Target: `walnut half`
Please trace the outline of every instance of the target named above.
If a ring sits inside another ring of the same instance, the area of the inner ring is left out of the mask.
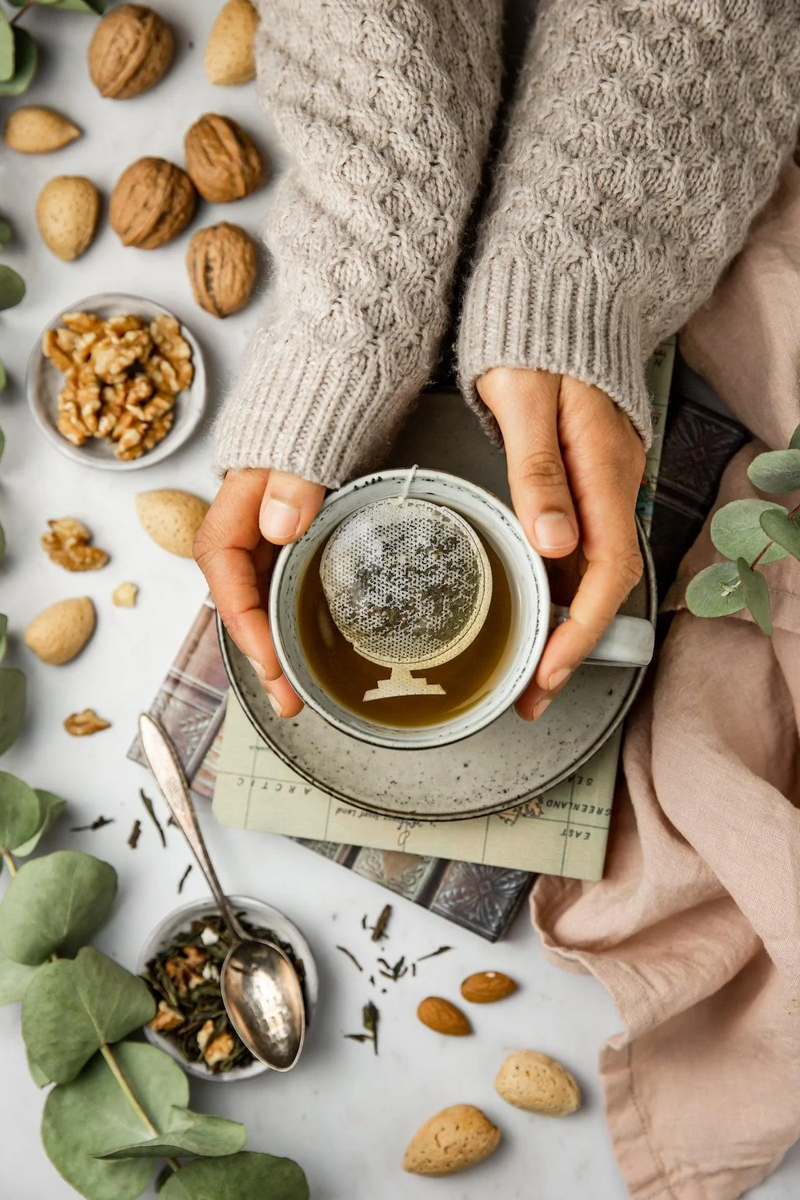
[[[72,736],[87,736],[104,730],[110,727],[110,723],[98,715],[93,709],[87,708],[78,713],[73,713],[64,720],[65,731]]]
[[[47,521],[49,529],[40,539],[41,545],[53,562],[72,572],[79,572],[100,569],[109,562],[109,554],[98,547],[90,545],[92,535],[90,531],[82,522],[72,517],[64,517]]]

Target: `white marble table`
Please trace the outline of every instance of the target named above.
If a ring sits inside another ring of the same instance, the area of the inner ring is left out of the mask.
[[[201,70],[202,51],[218,0],[158,0],[180,36],[178,59],[169,77],[151,94],[130,102],[101,101],[87,80],[83,58],[94,21],[78,15],[37,11],[26,17],[45,47],[45,62],[28,100],[58,106],[83,127],[87,136],[55,156],[26,159],[3,151],[0,210],[13,222],[16,238],[5,259],[25,275],[29,292],[22,307],[0,315],[0,352],[13,381],[0,403],[7,444],[0,470],[0,512],[10,548],[0,571],[1,606],[14,632],[9,660],[26,668],[31,707],[23,737],[0,765],[70,799],[70,810],[48,848],[75,846],[110,860],[120,873],[119,899],[98,945],[130,967],[149,929],[177,903],[176,886],[190,856],[174,830],[164,851],[145,817],[138,850],[125,845],[134,818],[143,816],[137,793],[146,775],[125,758],[138,711],[147,705],[205,591],[193,563],[171,557],[151,543],[138,526],[133,500],[138,491],[173,485],[213,495],[208,449],[201,438],[164,465],[120,476],[79,468],[44,442],[27,411],[22,384],[28,350],[48,317],[82,296],[109,289],[145,294],[186,318],[208,349],[212,409],[234,374],[257,306],[222,324],[194,307],[183,265],[188,234],[155,254],[122,249],[106,222],[90,252],[76,264],[62,264],[40,245],[33,220],[35,196],[52,174],[84,173],[94,179],[107,197],[121,169],[144,153],[181,160],[183,131],[208,109],[238,116],[269,144],[270,133],[257,113],[252,88],[212,89]],[[413,1200],[435,1194],[445,1200],[511,1198],[625,1200],[606,1133],[595,1063],[600,1043],[619,1026],[610,1002],[596,983],[546,966],[524,913],[507,941],[495,948],[400,899],[395,902],[388,953],[416,956],[448,941],[456,950],[426,963],[378,998],[382,1013],[381,1056],[341,1035],[360,1026],[360,1008],[371,990],[334,945],[340,941],[366,960],[373,950],[360,924],[364,912],[374,917],[388,896],[382,890],[288,841],[215,828],[207,811],[202,818],[222,877],[234,890],[261,896],[288,912],[304,929],[316,950],[322,982],[319,1016],[300,1067],[290,1075],[236,1085],[192,1084],[193,1106],[247,1122],[250,1148],[294,1156],[307,1171],[314,1200]],[[16,1006],[0,1010],[0,1193],[18,1200],[65,1200],[74,1194],[49,1165],[38,1140],[42,1097],[27,1076]],[[475,1102],[503,1127],[504,1143],[491,1162],[473,1174],[435,1182],[406,1176],[398,1168],[405,1143],[421,1121],[444,1105]],[[534,1118],[504,1105],[492,1090],[493,1075],[507,1051],[532,1046],[560,1057],[577,1074],[587,1098],[584,1111],[562,1123]],[[417,1002],[429,992],[457,996],[458,983],[468,972],[490,968],[506,970],[522,985],[515,999],[474,1013],[477,1037],[448,1041],[425,1030],[413,1017]],[[92,595],[100,625],[88,651],[66,668],[45,667],[22,648],[20,633],[33,614],[61,597]],[[71,576],[49,563],[37,545],[47,518],[70,514],[86,519],[114,560],[102,573]],[[268,191],[230,208],[204,206],[194,226],[230,218],[257,232],[270,196]],[[91,705],[113,722],[111,730],[83,742],[70,739],[60,727],[66,713]],[[800,1153],[795,1152],[757,1195],[760,1200],[790,1200],[800,1186]],[[136,610],[113,609],[109,592],[126,578],[142,586]],[[69,833],[102,813],[116,822],[94,833]],[[185,885],[184,899],[205,894],[196,868]]]

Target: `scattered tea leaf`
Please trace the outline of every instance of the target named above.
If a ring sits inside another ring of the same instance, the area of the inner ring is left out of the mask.
[[[800,528],[794,519],[778,510],[769,510],[761,515],[761,525],[767,536],[787,551],[795,558],[800,559]]]
[[[0,1007],[22,1000],[29,984],[41,967],[19,964],[0,954]]]
[[[177,889],[179,895],[181,894],[185,883],[187,879],[193,868],[193,864],[189,863],[179,881]]]
[[[164,830],[157,817],[154,808],[152,800],[144,793],[143,789],[140,789],[139,794],[142,802],[146,810],[157,830],[163,847],[166,848],[167,844],[166,838]]]
[[[117,885],[116,871],[109,865],[85,853],[67,850],[31,860],[22,865],[0,901],[0,952],[17,962],[35,965],[43,962],[53,954],[74,955],[104,923],[112,905]]]
[[[0,668],[0,755],[6,752],[16,740],[21,730],[24,721],[26,701],[26,682],[24,672],[15,668]]]
[[[745,602],[755,621],[761,629],[767,636],[771,636],[773,629],[770,608],[770,600],[768,587],[765,577],[760,571],[752,569],[746,559],[740,558],[737,563],[738,570],[742,585],[742,590]]]
[[[354,1034],[343,1034],[344,1038],[348,1040],[353,1040],[359,1042],[359,1043],[372,1042],[373,1039],[371,1035],[360,1033]]]
[[[156,1006],[146,983],[91,946],[84,946],[73,960],[60,959],[42,966],[26,991],[22,1009],[22,1028],[25,1044],[32,1056],[52,1081],[65,1084],[74,1079],[92,1056],[106,1043],[113,1044],[139,1028],[155,1015]]]
[[[415,960],[418,963],[437,956],[449,951],[453,950],[454,947],[447,945],[442,945],[433,951],[420,957]]]
[[[113,823],[115,819],[108,819],[101,815],[89,824],[75,827],[71,827],[70,832],[76,832],[95,831]]]
[[[800,489],[800,448],[790,448],[786,450],[770,451],[760,454],[754,458],[747,470],[748,477],[755,487],[763,491],[775,494],[787,493]]]
[[[370,1000],[364,1006],[362,1010],[362,1022],[366,1031],[372,1035],[375,1056],[378,1056],[378,1037],[379,1011],[373,1002]]]
[[[212,1159],[197,1159],[186,1164],[164,1184],[160,1195],[166,1200],[214,1200],[218,1197],[234,1197],[241,1200],[308,1200],[309,1190],[305,1176],[298,1164],[291,1160],[270,1155],[245,1151],[228,1157]]]
[[[134,1142],[147,1139],[150,1135],[118,1085],[106,1061],[98,1054],[72,1083],[56,1086],[47,1096],[42,1123],[42,1139],[47,1156],[65,1180],[83,1196],[119,1200],[135,1200],[146,1187],[153,1173],[153,1164],[147,1160],[106,1161],[95,1157],[115,1148],[124,1139]],[[146,1044],[123,1042],[113,1048],[113,1057],[131,1089],[157,1129],[165,1129],[173,1106],[185,1107],[189,1100],[188,1080],[177,1063],[162,1052]]]
[[[35,791],[15,776],[5,772],[0,772],[0,851],[11,851],[17,846],[23,844],[35,835],[43,819],[40,801]]]
[[[15,847],[13,852],[16,857],[28,857],[36,848],[42,838],[53,826],[66,807],[66,800],[50,792],[40,789],[35,789],[40,805],[41,814],[39,827],[33,836],[20,846]]]
[[[225,1156],[235,1154],[244,1147],[247,1137],[246,1127],[237,1122],[214,1116],[193,1112],[185,1108],[173,1107],[165,1129],[161,1136],[143,1141],[125,1142],[114,1149],[97,1156],[106,1159],[151,1158],[176,1157],[188,1155],[213,1156]]]
[[[742,556],[750,562],[765,550],[761,562],[778,561],[786,556],[786,551],[779,546],[773,546],[766,550],[769,540],[760,523],[761,514],[771,510],[787,513],[785,507],[771,501],[755,499],[743,499],[730,502],[718,510],[713,516],[710,527],[711,538],[714,545],[722,554],[733,561]]]
[[[686,599],[689,610],[695,615],[703,617],[716,617],[734,614],[745,607],[738,571],[734,562],[715,563],[703,569],[692,579],[687,588]]]
[[[351,960],[360,972],[363,972],[363,968],[353,953],[346,948],[337,944],[336,948]]]
[[[372,930],[372,941],[377,942],[383,939],[386,935],[386,930],[392,911],[391,905],[386,904],[382,910]]]
[[[140,820],[136,819],[134,823],[130,834],[127,843],[130,848],[135,850],[137,847],[142,828]]]

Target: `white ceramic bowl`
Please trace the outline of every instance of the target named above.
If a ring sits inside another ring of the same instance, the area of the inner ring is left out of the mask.
[[[295,956],[304,964],[305,976],[306,1023],[310,1025],[318,1001],[319,981],[316,965],[310,947],[300,930],[282,913],[263,902],[249,897],[230,896],[235,912],[241,912],[251,924],[273,930],[279,939],[291,945]],[[141,974],[158,952],[168,944],[175,934],[187,930],[193,921],[218,911],[213,898],[209,897],[182,905],[163,919],[149,935],[141,951],[137,966],[137,974]],[[205,1064],[187,1062],[170,1040],[146,1025],[144,1031],[147,1040],[153,1045],[168,1054],[189,1074],[197,1078],[221,1082],[233,1082],[254,1077],[271,1069],[256,1059],[247,1066],[215,1074]]]
[[[193,434],[202,420],[206,398],[206,375],[201,347],[189,329],[181,322],[182,333],[191,347],[195,374],[191,386],[177,395],[174,408],[175,418],[171,430],[151,451],[132,461],[121,461],[115,457],[112,443],[107,439],[89,439],[82,447],[75,446],[64,438],[57,429],[57,398],[63,384],[63,375],[42,353],[42,343],[45,333],[61,324],[62,312],[92,311],[103,318],[121,314],[133,314],[149,320],[160,315],[175,315],[156,303],[138,296],[110,292],[93,295],[63,306],[45,328],[32,349],[27,368],[26,383],[28,402],[37,425],[48,440],[62,453],[75,462],[102,470],[125,471],[140,469],[162,461],[182,446]]]

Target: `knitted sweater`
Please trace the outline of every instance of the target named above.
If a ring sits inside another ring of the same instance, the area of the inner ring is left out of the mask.
[[[599,386],[623,407],[646,441],[651,433],[644,364],[653,347],[708,297],[720,272],[741,246],[753,216],[769,197],[796,136],[800,110],[800,18],[795,0],[542,0],[509,121],[467,286],[458,343],[460,380],[467,399],[491,427],[475,388],[475,380],[492,366],[542,368]],[[272,466],[333,487],[379,462],[436,362],[464,228],[478,185],[500,90],[501,0],[262,0],[257,56],[259,94],[272,111],[293,163],[279,187],[265,236],[276,265],[271,303],[247,354],[241,378],[216,423],[217,467]]]

